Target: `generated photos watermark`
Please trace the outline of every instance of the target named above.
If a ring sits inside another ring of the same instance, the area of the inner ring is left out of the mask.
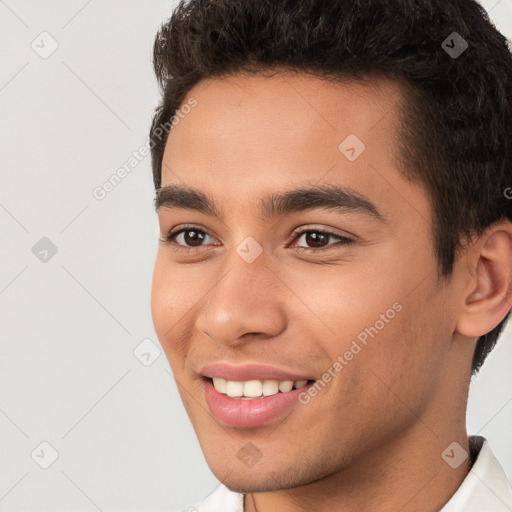
[[[379,319],[371,326],[366,328],[357,335],[356,339],[353,340],[349,348],[343,354],[338,356],[336,361],[323,373],[322,377],[306,390],[298,395],[298,399],[300,403],[305,405],[309,403],[313,397],[317,395],[339,372],[352,361],[355,356],[361,352],[364,347],[368,344],[369,338],[375,338],[396,316],[403,308],[402,304],[396,302],[384,313],[380,314]]]
[[[92,194],[95,199],[101,201],[121,183],[139,164],[150,152],[152,148],[156,145],[156,141],[148,136],[145,142],[135,150],[132,153],[126,160],[104,183],[93,188]],[[156,127],[154,131],[154,137],[161,141],[163,136],[169,133],[171,129],[177,125],[198,103],[196,99],[192,97],[187,100],[174,115],[171,120]]]

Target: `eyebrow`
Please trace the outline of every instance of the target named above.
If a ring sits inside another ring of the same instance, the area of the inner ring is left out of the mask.
[[[373,217],[381,222],[386,222],[386,218],[368,198],[347,187],[330,184],[326,185],[292,189],[284,192],[272,193],[260,200],[260,213],[263,218],[270,219],[291,213],[307,211],[315,209],[323,209],[336,211],[342,213],[355,213]],[[153,204],[157,213],[160,208],[195,210],[207,215],[223,219],[223,212],[218,208],[213,199],[201,191],[184,185],[174,184],[158,188]]]

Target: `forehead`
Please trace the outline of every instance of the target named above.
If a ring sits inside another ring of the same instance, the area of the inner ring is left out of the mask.
[[[278,153],[310,158],[319,155],[314,155],[315,150],[325,150],[333,159],[340,156],[338,146],[350,134],[356,135],[366,146],[368,150],[383,150],[390,143],[396,128],[396,107],[402,100],[399,82],[368,77],[365,81],[347,79],[342,83],[324,80],[311,75],[283,71],[272,75],[250,75],[246,73],[222,78],[203,80],[190,90],[183,104],[193,98],[197,104],[184,115],[171,131],[166,144],[164,159],[171,157],[183,161],[194,159],[196,163],[206,158],[211,166],[219,162],[226,166],[239,156],[242,148],[246,159],[260,160]]]
[[[197,104],[171,130],[165,149],[162,170],[162,185],[182,183],[231,201],[247,200],[273,190],[285,190],[298,185],[331,183],[342,184],[367,195],[391,188],[403,196],[408,191],[398,189],[407,185],[398,171],[399,163],[396,158],[397,108],[403,101],[403,90],[398,82],[380,78],[362,80],[329,81],[310,75],[283,71],[270,75],[240,74],[228,77],[203,80],[190,90],[183,104],[193,98]],[[356,159],[348,159],[346,150],[355,147]]]

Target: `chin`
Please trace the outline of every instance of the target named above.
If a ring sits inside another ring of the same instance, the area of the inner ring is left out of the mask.
[[[260,476],[251,475],[250,471],[243,475],[237,474],[234,472],[228,475],[222,482],[227,488],[234,492],[245,494],[263,492],[270,492],[282,489],[286,489],[295,487],[301,483],[294,485],[292,482],[285,484],[276,479],[272,476],[268,474]]]
[[[257,467],[247,468],[240,464],[227,466],[221,463],[218,466],[207,461],[210,468],[218,480],[222,482],[231,491],[244,494],[262,492],[270,492],[285,489],[289,489],[309,484],[328,476],[331,472],[326,468],[310,466],[309,468],[297,467],[292,473],[290,469],[294,464],[286,464],[281,467],[276,466],[269,468],[268,464]]]

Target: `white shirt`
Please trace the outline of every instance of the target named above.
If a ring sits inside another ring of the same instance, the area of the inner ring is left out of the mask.
[[[456,492],[439,512],[512,512],[512,488],[500,464],[494,455],[486,439],[480,436],[470,436],[470,448],[472,455],[476,459],[470,471]],[[201,502],[193,505],[187,509],[179,512],[244,512],[243,505],[244,495],[231,491],[221,483],[210,495]]]

